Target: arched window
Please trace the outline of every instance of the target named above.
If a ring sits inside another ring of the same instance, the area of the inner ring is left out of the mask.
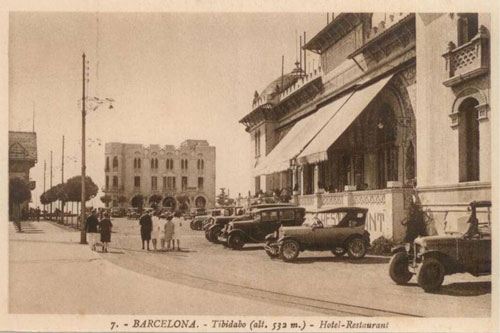
[[[204,160],[201,160],[201,169],[204,169]]]
[[[158,167],[158,160],[159,159],[155,158],[155,169],[159,168]]]
[[[138,158],[137,163],[139,170],[141,167],[141,160],[142,159]]]
[[[198,158],[197,163],[197,169],[200,170],[201,168],[200,158],[199,160]]]
[[[110,166],[109,165],[109,157],[106,157],[106,160],[105,171],[109,171]]]
[[[479,153],[480,149],[479,140],[479,130],[478,111],[476,108],[478,101],[472,98],[469,98],[464,100],[458,109],[459,111],[459,182],[475,181],[479,181]]]
[[[107,176],[106,175],[105,180],[106,185],[105,186],[106,190],[108,190],[109,186],[109,177]]]
[[[113,186],[114,188],[118,187],[118,178],[117,176],[113,176]]]
[[[186,158],[185,163],[185,168],[187,171],[188,167],[188,161]]]
[[[137,158],[134,158],[134,163],[133,161],[134,165],[134,169],[137,168]]]
[[[154,159],[151,159],[150,163],[151,161],[151,169],[154,169]]]
[[[115,156],[113,159],[113,168],[117,168],[118,166],[118,158]]]

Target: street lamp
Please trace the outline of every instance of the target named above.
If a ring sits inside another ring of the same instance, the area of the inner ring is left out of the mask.
[[[85,227],[86,213],[85,203],[86,203],[85,183],[86,173],[85,150],[86,141],[85,136],[86,113],[89,111],[94,111],[98,109],[101,105],[105,104],[109,104],[111,109],[113,108],[112,104],[114,100],[109,98],[101,99],[96,97],[88,98],[85,91],[86,73],[85,71],[86,67],[85,57],[85,53],[83,53],[82,58],[83,62],[83,66],[82,87],[83,87],[81,103],[82,105],[82,139],[81,143],[82,151],[81,182],[81,226],[80,224],[81,232],[81,237],[80,244],[87,244]]]

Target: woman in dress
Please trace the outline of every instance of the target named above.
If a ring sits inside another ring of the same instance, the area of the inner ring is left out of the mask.
[[[102,245],[102,252],[108,253],[108,245],[111,240],[111,233],[113,224],[112,224],[108,213],[105,213],[103,218],[100,223],[100,238]]]
[[[152,220],[153,227],[152,240],[153,248],[155,252],[157,249],[157,245],[158,243],[158,246],[161,241],[162,235],[164,235],[163,229],[161,228],[160,209],[157,209],[153,215]]]
[[[179,228],[182,224],[180,216],[181,216],[179,212],[176,212],[173,217],[172,221],[174,226],[174,231],[172,237],[172,250],[175,250],[175,242],[177,242],[177,251],[180,251],[180,247]]]
[[[167,222],[166,222],[164,227],[165,235],[165,240],[167,243],[167,251],[170,250],[170,246],[173,236],[175,232],[175,227],[172,221],[172,216],[169,214],[167,217]]]

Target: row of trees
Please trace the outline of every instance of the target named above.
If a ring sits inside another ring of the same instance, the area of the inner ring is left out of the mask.
[[[59,200],[62,204],[62,209],[64,212],[64,204],[67,202],[81,202],[81,176],[76,176],[69,179],[64,183],[56,185],[41,194],[40,199],[40,204],[47,205]],[[86,196],[85,200],[87,201],[96,196],[98,191],[98,187],[88,175],[85,179],[85,186]]]

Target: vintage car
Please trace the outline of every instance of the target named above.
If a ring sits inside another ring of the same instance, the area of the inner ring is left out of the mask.
[[[243,207],[238,207],[235,211],[236,215],[226,216],[220,216],[209,219],[209,223],[204,226],[205,234],[206,239],[214,243],[219,243],[218,238],[224,227],[227,223],[234,221],[239,221],[248,220],[250,217],[250,213],[255,210],[264,208],[283,207],[293,206],[292,204],[284,203],[275,203],[271,204],[265,203],[267,204],[259,204],[250,206],[248,214],[243,209]]]
[[[272,258],[279,257],[287,262],[294,261],[301,251],[330,251],[336,256],[343,256],[346,252],[351,258],[360,259],[364,257],[370,244],[370,237],[369,232],[365,230],[365,224],[367,209],[354,207],[344,207],[338,208],[324,209],[313,213],[309,213],[304,223],[300,226],[291,227],[283,226],[273,234],[267,235],[266,240],[265,252]]]
[[[140,215],[137,209],[133,208],[129,208],[127,212],[127,219],[139,219],[140,217]]]
[[[191,220],[190,225],[191,229],[194,230],[203,230],[203,226],[207,224],[209,222],[210,218],[220,216],[228,216],[230,215],[228,210],[224,208],[219,208],[215,209],[211,209],[206,212],[206,214],[202,215],[196,216]]]
[[[467,272],[475,276],[491,274],[491,240],[490,201],[473,201],[469,205],[470,214],[467,221],[468,227],[464,233],[445,231],[446,235],[417,237],[413,243],[395,247],[389,266],[389,275],[394,282],[401,285],[405,284],[416,274],[418,285],[427,292],[434,291],[440,288],[444,280],[445,275]],[[481,215],[481,221],[477,218]]]
[[[126,208],[114,207],[112,209],[111,207],[110,213],[111,217],[122,217],[126,216],[127,212],[125,209]]]
[[[300,225],[304,222],[305,208],[290,206],[286,207],[279,207],[258,209],[250,213],[249,218],[242,221],[237,221],[229,222],[218,236],[218,240],[224,245],[237,250],[241,249],[247,243],[260,243],[265,242],[265,238],[268,234],[273,233],[282,225],[287,226],[296,226]]]

